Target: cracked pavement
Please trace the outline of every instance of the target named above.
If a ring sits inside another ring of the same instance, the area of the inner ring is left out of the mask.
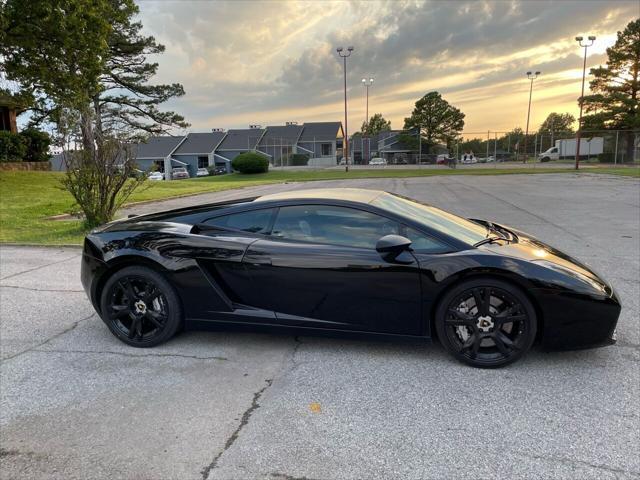
[[[617,289],[623,304],[616,346],[572,352],[543,352],[536,349],[515,365],[495,371],[472,369],[450,359],[439,346],[231,332],[188,332],[155,349],[134,349],[118,342],[94,313],[79,282],[80,249],[0,246],[0,479],[248,479],[295,480],[386,478],[537,478],[628,479],[640,477],[640,411],[640,181],[634,179],[595,175],[527,175],[360,180],[265,186],[160,202],[161,209],[274,191],[335,185],[379,188],[418,198],[463,215],[499,221],[529,232],[594,266]],[[126,213],[142,213],[155,207],[141,204]]]

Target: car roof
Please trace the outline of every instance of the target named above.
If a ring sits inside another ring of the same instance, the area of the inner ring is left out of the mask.
[[[309,189],[290,191],[264,195],[255,199],[254,202],[288,200],[332,200],[349,201],[361,203],[369,203],[381,195],[385,194],[385,192],[377,190],[362,189],[356,188],[321,188],[319,189]]]

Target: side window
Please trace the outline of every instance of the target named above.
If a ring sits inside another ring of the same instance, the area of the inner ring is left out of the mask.
[[[405,232],[405,236],[412,241],[411,248],[418,253],[438,253],[450,251],[451,247],[428,235],[406,226]]]
[[[265,233],[268,229],[271,218],[273,214],[274,209],[262,209],[234,214],[217,217],[206,220],[204,224],[254,233]]]
[[[390,234],[399,234],[400,230],[399,224],[384,217],[352,208],[316,205],[282,207],[278,214],[272,230],[272,236],[293,240],[365,248],[375,248],[376,243],[382,236]]]

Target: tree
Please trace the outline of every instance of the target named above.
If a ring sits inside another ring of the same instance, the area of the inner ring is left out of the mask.
[[[384,119],[381,113],[377,113],[370,117],[369,122],[363,122],[361,129],[361,133],[364,135],[372,136],[384,131],[391,131],[391,122]]]
[[[188,126],[183,117],[173,112],[162,112],[158,107],[162,103],[185,92],[180,84],[152,85],[147,83],[156,72],[159,64],[146,62],[148,55],[163,53],[164,49],[153,37],[140,35],[141,23],[132,20],[139,11],[133,0],[6,0],[0,3],[0,55],[4,60],[2,67],[8,79],[20,83],[22,95],[32,97],[31,125],[52,121],[56,125],[59,143],[63,144],[73,137],[79,138],[83,151],[82,155],[73,155],[74,169],[99,168],[100,162],[110,162],[115,150],[122,151],[123,144],[142,137]],[[94,181],[93,175],[68,173],[65,185],[86,213],[90,209],[81,203],[90,197],[76,193],[89,187],[101,189],[94,194],[101,199],[117,198],[121,189],[126,194],[129,185],[126,172],[135,169],[133,156],[120,154],[116,157],[122,166],[118,169],[107,169],[106,173],[119,177],[113,181]],[[110,218],[98,215],[92,218],[104,222]],[[81,181],[84,185],[72,185]]]
[[[0,53],[5,59],[4,68],[9,78],[20,83],[24,92],[32,92],[35,105],[32,109],[32,123],[36,124],[46,121],[56,121],[63,108],[75,108],[93,114],[94,125],[83,123],[90,131],[82,133],[85,148],[92,144],[91,136],[96,129],[99,138],[106,134],[139,138],[148,134],[159,134],[176,127],[184,128],[189,127],[183,117],[173,112],[161,112],[157,106],[173,97],[184,95],[184,89],[180,84],[162,85],[149,85],[148,81],[157,72],[158,64],[146,62],[146,56],[163,53],[164,46],[156,43],[154,37],[141,35],[142,24],[132,20],[139,10],[132,0],[7,0],[0,12],[3,16]]]
[[[607,49],[608,58],[606,67],[591,68],[590,73],[594,78],[590,82],[590,89],[592,93],[582,98],[584,108],[587,113],[583,118],[583,129],[604,129],[627,130],[624,135],[626,142],[626,158],[630,161],[633,157],[635,133],[629,130],[640,128],[640,109],[639,105],[640,77],[640,19],[636,19],[628,24],[623,32],[618,32],[616,43]]]
[[[541,125],[538,133],[541,134],[554,136],[557,133],[573,133],[573,125],[576,120],[572,114],[568,113],[561,113],[551,112]]]
[[[66,174],[62,181],[63,186],[69,191],[84,214],[86,227],[91,228],[110,221],[118,210],[135,190],[145,182],[146,174],[136,169],[131,144],[125,144],[113,137],[100,139],[101,148],[93,150],[85,149],[73,151],[65,151],[63,155],[67,169]]]
[[[429,92],[415,103],[415,107],[410,117],[405,118],[404,130],[415,128],[419,128],[424,142],[429,148],[438,143],[446,144],[448,148],[453,140],[458,137],[464,126],[464,121],[465,115],[457,108],[451,105],[437,92]]]

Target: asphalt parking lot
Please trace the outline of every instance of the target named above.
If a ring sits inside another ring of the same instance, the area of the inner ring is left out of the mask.
[[[533,478],[640,478],[640,369],[640,183],[637,179],[600,175],[547,174],[543,175],[468,176],[362,180],[274,185],[142,205],[126,212],[131,213],[280,190],[335,185],[385,189],[423,200],[463,215],[496,220],[531,233],[590,264],[614,285],[623,303],[616,346],[592,350],[552,353],[535,350],[517,364],[495,371],[477,370],[455,362],[438,346],[225,332],[188,332],[152,350],[136,350],[118,342],[92,310],[79,282],[80,249],[0,246],[0,478],[246,479]]]

